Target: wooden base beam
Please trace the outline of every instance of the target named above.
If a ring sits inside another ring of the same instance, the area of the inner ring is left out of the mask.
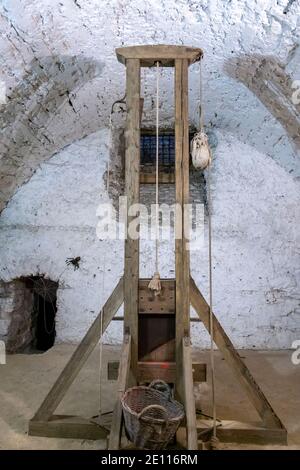
[[[244,443],[250,444],[265,445],[269,444],[272,445],[287,445],[287,433],[286,429],[274,428],[272,429],[264,427],[259,423],[249,423],[234,421],[222,420],[220,424],[218,422],[217,432],[217,436],[221,442]],[[211,431],[213,424],[212,420],[204,419],[197,419],[197,430],[198,436],[201,440],[205,441],[210,439],[212,435],[212,431]]]
[[[104,439],[108,436],[108,431],[104,428],[88,420],[78,416],[58,415],[53,415],[49,421],[41,421],[31,420],[29,423],[29,435],[34,436],[41,436],[55,438],[87,439],[93,440]]]

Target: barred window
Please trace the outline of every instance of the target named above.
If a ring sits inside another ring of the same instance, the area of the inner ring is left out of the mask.
[[[166,167],[175,167],[175,137],[174,133],[169,132],[159,135],[159,166]],[[155,166],[156,162],[156,137],[155,133],[145,133],[141,132],[141,166]]]

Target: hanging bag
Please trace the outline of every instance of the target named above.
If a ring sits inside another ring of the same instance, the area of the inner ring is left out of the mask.
[[[211,151],[209,146],[207,134],[202,130],[201,130],[195,134],[191,142],[191,150],[192,162],[195,169],[204,170],[211,162]]]

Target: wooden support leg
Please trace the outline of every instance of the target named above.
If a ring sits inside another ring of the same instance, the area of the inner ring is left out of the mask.
[[[187,448],[190,450],[198,450],[197,429],[196,417],[195,400],[193,390],[193,378],[192,361],[191,354],[190,337],[184,337],[182,342],[183,356],[183,372],[184,390],[186,418],[187,442]]]
[[[284,429],[283,425],[271,406],[264,394],[254,379],[249,370],[241,358],[215,316],[213,314],[214,332],[214,341],[217,346],[223,355],[226,361],[236,376],[254,406],[262,419],[263,425],[267,428],[279,428]],[[209,306],[196,285],[193,279],[191,277],[190,284],[191,304],[198,314],[208,332],[210,331],[209,312]]]
[[[125,335],[124,340],[119,367],[118,380],[118,392],[117,401],[114,409],[110,434],[108,446],[109,450],[115,450],[119,449],[120,445],[121,434],[122,424],[122,410],[121,399],[126,389],[129,377],[131,349],[131,335]]]
[[[102,328],[104,332],[117,311],[122,304],[124,299],[123,282],[123,278],[121,278],[111,295],[103,307],[101,311],[74,352],[70,359],[56,381],[40,407],[32,419],[32,421],[37,421],[41,422],[49,420],[49,419],[61,401],[82,367],[100,339],[101,335],[101,315],[103,315]]]

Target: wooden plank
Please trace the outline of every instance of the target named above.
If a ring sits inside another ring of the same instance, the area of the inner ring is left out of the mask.
[[[163,380],[168,383],[175,383],[176,379],[176,363],[167,361],[163,362],[144,362],[140,361],[138,364],[138,382],[145,382],[149,383],[153,380],[158,379]],[[200,363],[193,363],[192,366],[193,382],[206,382],[206,364]]]
[[[106,302],[101,311],[74,352],[43,402],[33,418],[36,421],[47,421],[53,413],[63,398],[72,383],[89,356],[97,344],[101,336],[101,315],[103,315],[102,327],[104,332],[115,314],[122,304],[124,299],[123,282],[123,278],[121,278],[108,300]]]
[[[121,399],[126,389],[129,377],[130,364],[131,346],[131,335],[125,335],[122,350],[120,363],[118,377],[118,394],[116,403],[113,414],[108,446],[109,450],[115,450],[119,449],[121,436],[122,422],[122,417],[123,415],[122,410]]]
[[[156,379],[163,380],[167,383],[175,383],[176,373],[176,366],[175,362],[164,362],[138,362],[138,383],[144,382],[149,383]]]
[[[131,333],[131,366],[134,377],[136,373],[138,351],[138,292],[139,270],[139,238],[133,239],[128,232],[128,228],[130,224],[135,217],[130,213],[131,205],[139,203],[139,181],[140,159],[140,63],[138,59],[128,59],[126,62],[126,92],[127,118],[125,138],[126,151],[125,152],[125,194],[127,197],[127,237],[125,241],[124,291],[124,331]]]
[[[203,54],[201,49],[192,47],[172,45],[146,45],[144,46],[133,46],[118,48],[116,50],[118,60],[123,64],[128,63],[128,59],[140,59],[142,67],[154,66],[155,61],[159,60],[162,66],[168,67],[170,66],[174,66],[175,59],[186,59],[190,65],[201,58]]]
[[[269,444],[276,445],[287,445],[287,431],[283,428],[274,428],[272,429],[264,427],[259,423],[249,423],[234,421],[222,420],[221,425],[217,427],[217,436],[221,442],[252,443],[259,445],[265,445]],[[212,420],[206,419],[197,419],[197,429],[198,435],[201,439],[206,440],[210,439],[212,432],[204,432],[211,429],[213,425]]]
[[[207,367],[206,363],[193,362],[192,365],[193,383],[202,382],[206,382],[207,380]]]
[[[174,362],[175,360],[175,338],[173,338],[144,355],[140,357],[139,358],[140,362],[163,362],[167,361],[170,362]]]
[[[198,318],[192,317],[190,319],[190,323],[202,323],[201,319],[197,317]],[[122,316],[117,316],[112,319],[112,321],[124,321],[124,317]],[[142,316],[143,313],[144,312],[140,312]],[[171,314],[173,313],[169,312],[170,315],[173,315]],[[147,315],[147,312],[146,313]]]
[[[238,353],[217,319],[215,315],[213,315],[214,330],[213,328],[214,341],[217,346],[223,355],[226,361],[232,370],[254,406],[259,414],[265,427],[272,427],[284,429],[283,425],[271,406],[267,399]],[[208,332],[210,331],[209,312],[209,306],[196,285],[193,279],[191,277],[190,281],[191,303],[193,307],[198,314]]]
[[[183,370],[184,392],[184,398],[186,417],[187,439],[187,448],[190,450],[198,450],[198,441],[196,423],[196,414],[195,401],[193,387],[193,371],[191,355],[190,338],[185,336],[182,341],[183,357]]]
[[[139,313],[154,313],[161,314],[166,313],[175,314],[175,280],[161,280],[161,284],[162,288],[161,292],[159,296],[154,295],[153,291],[149,290],[148,285],[151,279],[139,279],[139,305],[138,309]]]
[[[34,436],[41,436],[59,438],[84,439],[98,440],[99,439],[105,439],[109,432],[104,428],[86,419],[77,416],[57,415],[53,415],[49,421],[41,421],[31,420],[29,423],[29,435]]]
[[[112,381],[114,381],[118,379],[119,363],[119,361],[108,361],[107,368],[107,380]]]
[[[179,400],[183,401],[183,386],[182,371],[183,367],[182,350],[182,339],[189,331],[189,312],[190,308],[189,293],[189,253],[187,249],[186,239],[188,235],[187,217],[185,211],[185,206],[189,201],[189,148],[188,109],[188,61],[176,59],[175,64],[175,167],[176,189],[176,203],[181,209],[180,214],[176,210],[175,217],[175,262],[176,284],[176,358],[177,370],[176,393]]]
[[[148,172],[143,170],[143,167],[141,167],[140,179],[140,183],[143,184],[155,184],[156,180],[156,173],[154,172]],[[174,171],[168,172],[169,173],[161,171],[159,173],[158,181],[159,179],[159,184],[171,184],[175,183],[175,175]]]
[[[139,360],[143,360],[144,357],[150,354],[158,348],[168,343],[169,345],[171,340],[175,339],[175,315],[165,314],[157,315],[159,314],[143,314],[139,316],[139,352],[138,356]],[[170,344],[171,350],[166,350],[168,356],[172,349],[174,353],[171,360],[175,361],[175,349]],[[162,357],[164,362],[167,358]]]

